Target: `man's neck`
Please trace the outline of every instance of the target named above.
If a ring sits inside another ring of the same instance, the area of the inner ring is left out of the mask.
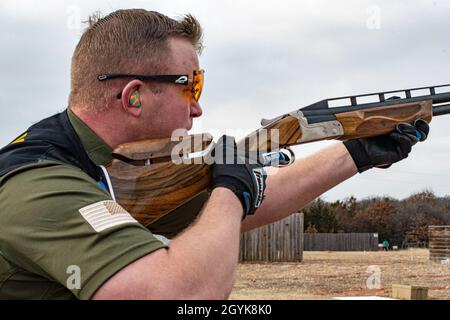
[[[113,149],[120,144],[134,140],[125,131],[128,125],[123,121],[120,126],[117,125],[120,115],[114,114],[114,112],[109,111],[98,113],[94,113],[84,112],[79,110],[75,108],[71,108],[71,111],[85,124],[96,134],[102,139]]]

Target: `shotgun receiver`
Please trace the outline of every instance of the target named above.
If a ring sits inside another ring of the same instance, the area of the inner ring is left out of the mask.
[[[434,86],[357,95],[326,99],[269,120],[263,119],[260,128],[238,142],[238,148],[244,148],[248,151],[270,155],[294,145],[329,139],[344,140],[372,137],[387,134],[395,130],[395,125],[402,122],[411,123],[420,118],[430,123],[432,117],[450,113],[450,85]],[[116,201],[127,210],[143,225],[150,226],[174,210],[185,204],[207,189],[211,178],[210,174],[211,154],[214,144],[212,137],[207,134],[202,134],[182,137],[178,139],[167,138],[147,140],[123,144],[117,147],[113,152],[113,161],[106,168],[110,178],[111,185]],[[184,227],[191,221],[186,221]],[[398,94],[403,97],[393,95]]]

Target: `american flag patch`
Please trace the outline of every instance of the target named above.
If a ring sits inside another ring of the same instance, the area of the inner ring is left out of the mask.
[[[109,228],[120,225],[128,223],[138,223],[129,213],[116,202],[111,200],[105,200],[87,206],[78,210],[83,217],[92,227],[96,232],[100,232]]]

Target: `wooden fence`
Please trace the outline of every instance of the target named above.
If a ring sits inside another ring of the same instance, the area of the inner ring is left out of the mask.
[[[304,233],[304,251],[374,251],[378,250],[378,233]]]
[[[439,262],[440,261],[449,261],[450,257],[450,226],[428,226],[429,248],[430,251],[429,256],[430,260]]]
[[[301,261],[303,256],[303,213],[296,213],[286,218],[269,225],[247,232],[241,235],[239,261],[253,261],[270,262],[274,261],[293,262]]]

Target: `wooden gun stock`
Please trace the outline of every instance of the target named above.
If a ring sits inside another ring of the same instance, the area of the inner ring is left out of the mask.
[[[168,137],[167,139],[155,139],[123,144],[117,147],[113,152],[114,159],[107,168],[115,196],[117,202],[133,215],[135,219],[145,226],[149,225],[193,198],[207,188],[211,178],[210,173],[210,166],[204,162],[199,164],[177,164],[172,161],[172,153],[175,147],[180,146],[180,141],[173,141]],[[198,143],[190,148],[194,152],[202,152],[212,143],[212,137],[208,135],[202,135],[200,139],[191,139]]]

